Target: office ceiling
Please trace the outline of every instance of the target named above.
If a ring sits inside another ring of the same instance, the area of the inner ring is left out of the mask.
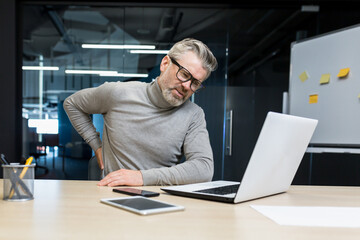
[[[31,60],[36,58],[41,54],[46,58],[57,57],[71,52],[78,56],[77,60],[81,62],[81,43],[106,43],[115,44],[120,40],[114,36],[120,36],[128,42],[143,44],[156,44],[159,49],[165,49],[172,43],[187,37],[194,37],[206,42],[221,43],[229,48],[228,70],[230,75],[248,72],[275,56],[284,56],[284,59],[289,59],[289,51],[291,42],[305,37],[310,37],[317,34],[357,23],[359,18],[357,13],[351,13],[351,6],[343,11],[343,15],[332,5],[327,4],[309,5],[302,5],[300,1],[295,4],[289,5],[279,4],[271,6],[262,4],[244,5],[207,5],[200,7],[202,5],[178,5],[161,7],[157,5],[153,7],[150,5],[125,7],[103,6],[90,7],[82,4],[77,6],[45,5],[25,5],[23,15],[23,54],[24,60]],[[146,56],[142,61],[144,68],[151,67],[154,56]],[[327,20],[325,24],[319,22],[322,15]],[[119,30],[125,31],[119,35]],[[341,15],[341,19],[336,18]]]
[[[155,44],[158,49],[169,49],[173,43],[186,37],[191,37],[199,39],[211,45],[215,51],[222,51],[219,55],[225,58],[224,48],[228,47],[228,59],[219,59],[228,73],[228,84],[235,86],[245,84],[241,82],[242,76],[251,73],[271,61],[272,67],[271,71],[285,75],[289,73],[290,57],[290,46],[293,41],[313,36],[360,23],[360,17],[356,5],[353,1],[321,1],[316,5],[302,1],[267,1],[266,4],[254,0],[239,4],[227,4],[226,0],[222,5],[206,4],[197,4],[187,5],[180,3],[153,4],[145,3],[131,4],[127,3],[122,5],[117,2],[102,4],[98,2],[90,7],[86,4],[70,5],[54,5],[26,2],[22,7],[20,26],[22,30],[23,48],[23,62],[30,65],[38,65],[40,55],[51,64],[58,65],[83,65],[85,69],[90,62],[94,68],[100,62],[109,68],[109,54],[102,54],[97,62],[89,60],[90,54],[80,47],[82,43],[135,44]],[[80,90],[84,86],[77,88],[73,77],[70,88],[63,85],[58,85],[53,81],[54,77],[50,77],[50,83],[44,83],[44,110],[57,114],[56,106],[61,92]],[[31,107],[31,103],[40,103],[38,76],[29,74],[23,85],[23,106],[29,109],[29,113],[38,114],[37,106]],[[134,65],[138,72],[148,72],[155,68],[160,56],[152,55],[133,56],[124,54],[130,66]],[[276,77],[272,77],[266,84],[276,83]],[[116,56],[114,61],[122,61]],[[282,84],[287,85],[286,77]]]

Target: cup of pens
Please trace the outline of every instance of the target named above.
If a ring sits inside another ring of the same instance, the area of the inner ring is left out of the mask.
[[[5,164],[4,161],[2,165],[3,171],[3,200],[12,201],[23,201],[30,200],[34,199],[34,186],[35,168],[35,164],[31,164],[32,160],[32,156],[24,163],[26,164],[10,163]]]

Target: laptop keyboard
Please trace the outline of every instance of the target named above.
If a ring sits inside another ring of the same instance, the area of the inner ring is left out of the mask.
[[[237,184],[235,185],[231,185],[219,187],[212,188],[195,191],[194,192],[204,193],[220,195],[225,195],[235,193],[237,193],[238,189],[240,185],[241,184]]]

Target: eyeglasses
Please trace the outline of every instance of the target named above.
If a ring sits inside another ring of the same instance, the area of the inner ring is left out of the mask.
[[[184,82],[191,81],[190,88],[194,93],[198,92],[202,89],[205,88],[200,81],[194,78],[193,77],[191,73],[185,68],[179,64],[176,60],[171,57],[170,58],[170,59],[175,65],[179,67],[178,72],[177,70],[176,77],[182,82]]]

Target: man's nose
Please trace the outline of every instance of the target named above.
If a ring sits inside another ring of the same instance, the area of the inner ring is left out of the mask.
[[[190,89],[191,91],[191,79],[190,81],[182,82],[182,84],[183,88],[189,91]]]

